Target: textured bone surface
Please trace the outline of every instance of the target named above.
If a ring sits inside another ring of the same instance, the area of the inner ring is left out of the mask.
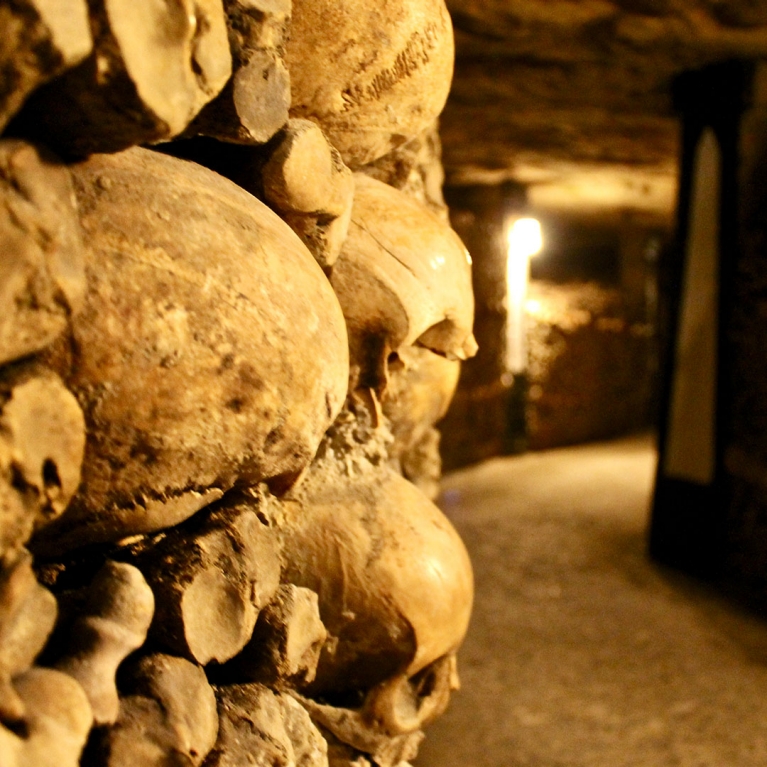
[[[366,0],[346,0],[340,3],[329,0],[294,0],[292,23],[286,57],[291,79],[291,116],[312,118],[319,123],[350,166],[355,167],[371,162],[426,128],[440,112],[446,101],[452,76],[454,48],[451,23],[443,0],[388,0],[381,2]]]
[[[444,180],[444,173],[441,161],[441,144],[438,121],[436,121],[417,136],[398,147],[374,162],[359,169],[363,173],[379,180],[404,192],[409,196],[427,206],[443,220],[448,222],[448,212],[442,191]]]
[[[327,744],[301,706],[289,696],[274,692],[260,683],[220,687],[217,692],[220,723],[218,740],[205,767],[240,767],[245,764],[255,767],[327,767]]]
[[[96,725],[113,724],[118,717],[119,703],[115,679],[118,666],[131,653],[144,643],[154,610],[154,596],[140,571],[129,564],[108,561],[97,574],[89,589],[83,613],[75,620],[64,656],[56,664],[56,668],[77,680],[88,696]]]
[[[34,365],[9,367],[0,378],[0,553],[26,542],[35,527],[39,528],[59,516],[65,508],[79,486],[85,443],[85,423],[83,414],[74,396],[53,373]]]
[[[457,386],[461,363],[440,356],[426,349],[415,347],[402,347],[398,353],[398,360],[390,362],[388,387],[382,403],[382,410],[388,421],[394,440],[389,450],[390,456],[398,462],[404,476],[414,483],[432,500],[437,495],[441,469],[439,450],[439,434],[433,427],[446,413]]]
[[[338,460],[322,460],[315,464],[303,483],[288,498],[281,530],[284,540],[284,579],[318,592],[321,618],[334,641],[325,644],[312,693],[364,691],[397,674],[412,676],[459,645],[467,629],[471,608],[473,584],[471,567],[465,548],[449,521],[415,486],[384,466],[345,475]]]
[[[238,678],[244,681],[257,681],[269,684],[290,685],[300,688],[314,679],[321,649],[327,638],[327,632],[320,618],[317,594],[310,590],[287,583],[279,588],[272,602],[260,612],[250,643],[235,661]]]
[[[202,110],[187,131],[188,135],[202,134],[233,142],[249,144],[266,142],[287,122],[290,103],[290,79],[282,57],[284,52],[291,12],[291,0],[224,0],[233,65],[233,75],[220,94]]]
[[[113,152],[138,144],[162,140],[180,134],[200,109],[222,89],[231,74],[231,60],[221,0],[176,0],[171,3],[159,3],[152,0],[99,0],[90,4],[94,51],[81,64],[35,93],[20,115],[20,129],[27,135],[39,136],[64,154],[82,157],[94,152]]]
[[[16,0],[0,4],[0,27],[3,31],[3,43],[0,59],[3,75],[0,81],[0,131],[18,110],[27,96],[37,87],[83,60],[90,53],[93,44],[88,19],[88,8],[85,0]]]
[[[130,664],[123,674],[128,680],[120,700],[120,713],[115,726],[104,733],[101,746],[105,767],[166,767],[173,765],[196,767],[201,764],[214,745],[218,734],[218,715],[215,695],[201,668],[183,659],[163,654],[156,654],[144,657]]]
[[[19,735],[0,725],[0,763],[5,767],[79,767],[79,758],[92,724],[92,717],[88,698],[78,683],[70,676],[55,670],[42,668],[32,668],[14,679],[13,685],[25,708],[24,733]]]
[[[320,128],[310,120],[292,119],[281,134],[279,144],[263,168],[263,186],[265,201],[280,214],[306,244],[322,267],[331,267],[337,258],[347,234],[350,220],[354,190],[354,182],[351,171],[347,168],[337,150],[330,144]]]
[[[89,542],[111,540],[167,527],[184,520],[238,482],[252,484],[268,479],[277,490],[291,483],[311,460],[323,434],[342,405],[348,382],[348,345],[342,312],[324,274],[300,240],[271,210],[237,186],[205,168],[148,150],[134,149],[118,155],[95,157],[74,169],[84,231],[88,234],[87,269],[89,286],[84,309],[73,324],[75,344],[55,358],[72,389],[85,403],[88,434],[81,489],[53,532],[36,543],[37,551],[58,552]]]
[[[32,567],[31,555],[22,549],[11,563],[5,558],[4,568],[0,576],[0,721],[16,722],[22,719],[25,713],[22,699],[17,694],[11,684],[11,678],[27,670],[43,648],[54,626],[57,615],[57,603],[55,597],[37,582]]]
[[[367,767],[371,761],[378,767],[394,767],[416,756],[424,735],[420,730],[394,735],[388,733],[367,719],[362,711],[335,707],[317,702],[295,694],[296,698],[306,710],[314,722],[320,727],[328,742],[329,765],[337,767]]]
[[[80,308],[85,290],[85,279],[81,238],[73,189],[69,172],[49,154],[25,142],[9,139],[0,142],[0,250],[4,256],[0,260],[0,364],[39,351],[66,328],[71,315]],[[0,19],[9,6],[3,5],[0,9]]]
[[[331,279],[348,325],[353,369],[351,385],[383,391],[386,384],[386,361],[390,353],[398,351],[401,346],[417,344],[454,359],[465,359],[476,353],[476,343],[472,334],[474,307],[471,283],[471,261],[468,253],[455,232],[429,210],[399,191],[358,172],[350,230],[340,256],[334,267]]]
[[[278,545],[268,526],[262,521],[263,515],[253,501],[218,508],[209,515],[203,514],[161,537],[158,544],[138,554],[137,563],[145,573],[157,596],[157,609],[151,633],[156,640],[176,653],[204,665],[212,661],[223,663],[239,653],[251,637],[259,612],[274,596],[279,586],[280,566]]]

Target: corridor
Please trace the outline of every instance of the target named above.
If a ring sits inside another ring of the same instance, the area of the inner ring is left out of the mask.
[[[449,710],[428,731],[415,767],[764,767],[767,763],[767,624],[744,613],[698,583],[651,564],[645,554],[647,512],[655,461],[654,445],[648,436],[498,459],[446,476],[440,503],[465,540],[475,566],[476,594],[472,624],[459,656],[462,689],[454,695]]]

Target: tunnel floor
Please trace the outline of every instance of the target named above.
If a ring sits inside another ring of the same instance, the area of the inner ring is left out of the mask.
[[[647,511],[656,457],[651,437],[634,438],[494,460],[446,476],[440,503],[463,537],[473,559],[476,582],[475,608],[469,634],[459,655],[462,686],[444,716],[429,728],[415,767],[764,767],[767,763],[767,624],[739,610],[701,584],[656,566],[646,559]]]

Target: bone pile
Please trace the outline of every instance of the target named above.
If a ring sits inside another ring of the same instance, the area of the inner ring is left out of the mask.
[[[433,503],[440,474],[438,422],[456,387],[460,361],[475,353],[470,258],[446,222],[436,121],[449,90],[453,58],[452,29],[442,0],[87,0],[15,0],[0,5],[4,45],[0,54],[0,433],[0,766],[5,767],[373,767],[402,767],[415,757],[426,724],[443,712],[458,681],[455,654],[469,625],[473,585],[467,552],[450,524]]]

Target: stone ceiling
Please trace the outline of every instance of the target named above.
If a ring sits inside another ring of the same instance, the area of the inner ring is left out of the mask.
[[[494,183],[510,179],[528,185],[530,204],[539,208],[642,211],[668,217],[675,199],[678,128],[671,105],[670,84],[676,73],[729,57],[767,57],[767,0],[448,0],[456,34],[456,69],[452,91],[441,121],[445,165],[449,183]]]

